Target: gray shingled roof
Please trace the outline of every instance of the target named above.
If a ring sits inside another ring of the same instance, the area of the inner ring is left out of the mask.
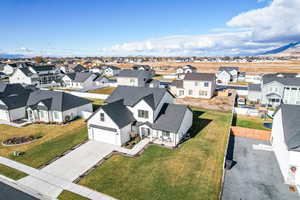
[[[123,101],[121,100],[115,102],[107,104],[101,107],[102,111],[103,109],[107,115],[109,115],[112,120],[116,123],[119,128],[122,128],[127,125],[135,121],[135,120],[132,113],[129,111],[125,105],[123,105]]]
[[[87,80],[92,74],[93,73],[85,72],[74,72],[72,73],[67,73],[66,75],[75,82],[83,82]]]
[[[26,67],[22,67],[18,69],[20,70],[27,76],[29,77],[34,74]]]
[[[29,91],[24,88],[21,84],[14,84],[0,83],[0,98],[6,97],[12,95],[16,94],[20,94],[29,93]]]
[[[118,76],[121,77],[137,77],[148,76],[148,74],[149,72],[141,70],[124,70],[120,71],[120,72]]]
[[[49,71],[54,70],[57,68],[53,65],[35,65],[37,66],[32,66],[32,70],[33,68],[36,72]]]
[[[165,103],[162,108],[157,118],[153,124],[152,123],[152,128],[159,130],[168,131],[172,132],[177,133],[180,127],[182,122],[185,115],[186,110],[190,109],[187,106],[183,105],[173,104],[169,104]]]
[[[183,88],[183,80],[174,80],[171,82],[171,86],[173,86],[179,88]]]
[[[300,110],[300,106],[298,105],[292,105],[282,104],[281,106],[282,118],[282,122],[284,133],[285,142],[288,148],[288,150],[299,151],[300,151],[300,116],[299,118]]]
[[[261,91],[261,85],[259,84],[249,84],[248,86],[248,90],[251,91],[259,91],[257,92]]]
[[[75,96],[64,92],[54,91],[36,90],[38,91],[31,92],[27,101],[27,106],[32,106],[37,104],[42,101],[42,102],[47,99],[51,99],[51,105],[48,104],[49,110],[60,111],[64,111],[80,106],[90,103],[91,103],[91,101],[86,99]]]
[[[25,93],[25,94],[16,95],[4,97],[5,98],[0,98],[0,100],[6,105],[1,105],[0,103],[0,109],[6,110],[10,110],[26,106],[26,103],[28,99],[29,96],[30,95]]]
[[[227,71],[228,72],[233,70],[237,70],[238,72],[239,68],[240,67],[233,67],[225,66],[221,66],[220,68],[219,66],[219,71]]]
[[[294,73],[277,73],[275,74],[267,74],[262,77],[263,83],[263,84],[267,84],[271,82],[276,81],[284,85],[291,86],[300,86],[300,78],[295,76],[298,74]],[[282,75],[282,77],[278,77],[278,75]]]
[[[147,101],[154,109],[158,105],[165,94],[167,92],[169,92],[164,88],[152,88],[140,87],[122,86],[118,86],[114,91],[105,101],[105,102],[110,103],[121,100],[122,98],[124,101],[124,105],[128,106],[132,106],[139,102],[141,99],[145,99],[145,97]],[[153,97],[148,97],[151,96]],[[149,102],[152,101],[151,103]]]
[[[187,73],[184,78],[184,80],[188,80],[203,81],[209,81],[214,82],[216,77],[215,78],[215,74],[209,73]]]
[[[143,68],[147,71],[151,70],[151,67],[148,65],[134,65],[131,67],[135,70],[137,70],[142,67]]]
[[[74,65],[73,70],[76,72],[82,72],[87,70],[85,67],[79,64],[75,66]]]

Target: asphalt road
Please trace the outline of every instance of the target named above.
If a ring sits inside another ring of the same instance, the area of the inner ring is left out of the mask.
[[[38,200],[38,199],[29,195],[14,188],[1,182],[0,183],[0,200]]]

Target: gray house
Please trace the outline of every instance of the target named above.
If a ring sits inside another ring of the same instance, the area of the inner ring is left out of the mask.
[[[118,86],[132,86],[141,87],[145,87],[147,82],[152,78],[152,74],[150,72],[143,70],[122,70],[117,77],[117,80]]]
[[[262,77],[262,83],[259,85],[249,85],[249,99],[254,100],[256,95],[257,100],[262,104],[267,104],[276,107],[282,103],[287,104],[300,104],[300,76],[296,73],[278,73],[274,74],[267,74]],[[260,94],[258,93],[260,89]]]

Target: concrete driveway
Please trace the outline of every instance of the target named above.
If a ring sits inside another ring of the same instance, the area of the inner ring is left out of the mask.
[[[284,184],[282,176],[273,151],[259,150],[253,149],[253,145],[261,144],[270,145],[268,141],[239,137],[231,137],[230,143],[230,147],[232,151],[233,160],[237,162],[232,169],[225,172],[225,179],[222,198],[224,200],[265,200],[269,199],[276,200],[295,200],[300,198],[296,192],[292,192],[288,190],[288,185]]]
[[[42,169],[41,171],[49,174],[64,180],[72,182],[73,181],[85,172],[91,168],[101,160],[112,152],[116,147],[116,146],[96,141],[89,141],[76,149]],[[54,186],[51,182],[51,180],[47,183],[36,178],[32,176],[28,176],[19,180],[20,183],[30,187],[34,186],[35,189],[43,194],[56,198],[62,191],[61,187]]]

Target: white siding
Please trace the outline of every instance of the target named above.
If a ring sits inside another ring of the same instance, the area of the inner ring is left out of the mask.
[[[0,120],[3,120],[9,122],[10,121],[9,114],[7,110],[1,110],[0,108]]]
[[[177,137],[176,136],[175,146],[179,143],[182,138],[187,132],[191,127],[193,122],[193,115],[192,110],[191,112],[188,108],[186,111],[180,127],[176,135]]]
[[[275,115],[273,120],[272,135],[272,143],[273,149],[277,159],[280,169],[285,181],[287,180],[288,171],[289,165],[289,153],[286,145],[284,139],[283,127],[282,122],[282,117],[281,110],[279,110]]]
[[[25,118],[25,107],[20,107],[22,108],[18,108],[11,110],[9,110],[9,112],[10,120],[12,121]]]
[[[144,122],[149,121],[151,123],[153,123],[154,119],[153,118],[154,114],[153,116],[153,109],[143,100],[142,100],[133,107],[127,107],[133,114],[134,118],[138,121],[140,122]],[[147,120],[146,118],[142,118],[138,117],[138,110],[144,110],[148,111],[149,118]]]

